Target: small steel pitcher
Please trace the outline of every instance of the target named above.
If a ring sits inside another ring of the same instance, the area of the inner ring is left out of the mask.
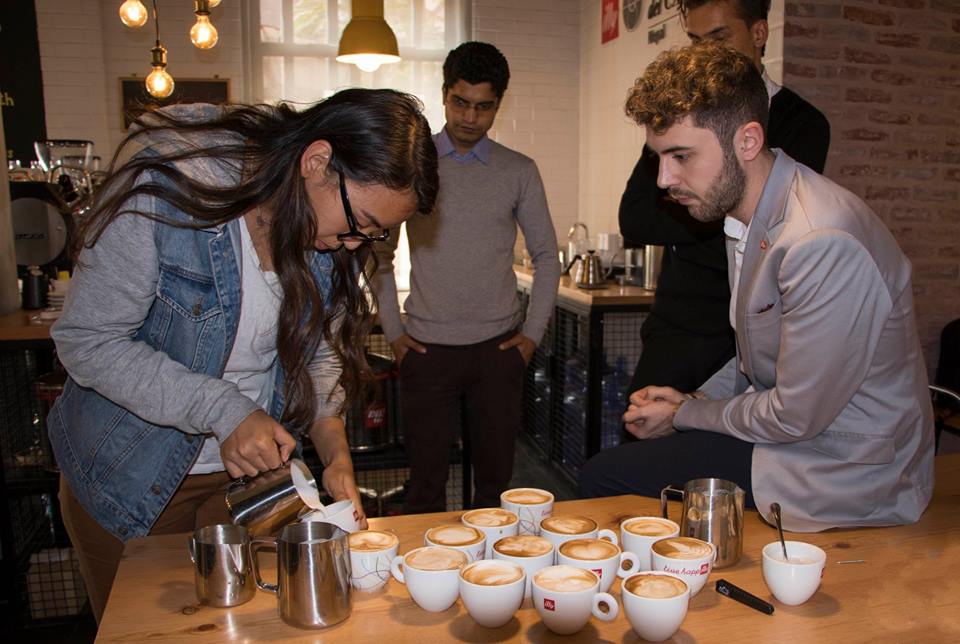
[[[345,620],[352,612],[351,585],[351,567],[348,543],[348,533],[334,525],[320,522],[307,522],[287,525],[276,538],[256,537],[252,544],[254,570],[257,586],[278,596],[278,612],[284,622],[296,627],[313,629],[327,627]],[[277,548],[277,584],[267,584],[261,578],[258,553],[263,548]]]
[[[713,568],[718,568],[733,565],[740,559],[742,552],[743,528],[743,515],[745,492],[734,483],[726,480],[713,478],[693,479],[686,483],[682,491],[670,486],[665,487],[661,492],[661,510],[663,518],[668,518],[667,499],[668,494],[681,495],[683,503],[680,524],[680,535],[697,538],[715,544],[717,555]]]
[[[303,460],[292,459],[280,468],[262,473],[255,477],[243,477],[231,483],[225,495],[225,501],[228,513],[233,523],[246,527],[252,536],[277,535],[283,526],[297,519],[298,515],[306,506],[302,493],[311,487],[316,492],[316,480]]]
[[[250,536],[244,527],[227,524],[221,524],[198,528],[188,540],[188,547],[191,560],[194,564],[195,583],[198,600],[202,604],[217,607],[227,607],[238,606],[253,598],[256,588],[254,584],[250,555]]]

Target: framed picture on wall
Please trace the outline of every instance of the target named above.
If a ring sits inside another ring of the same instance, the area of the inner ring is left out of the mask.
[[[197,103],[224,104],[230,101],[230,80],[217,78],[176,78],[174,90],[170,97],[163,99],[158,99],[148,94],[144,83],[145,79],[140,77],[121,77],[121,110],[123,117],[123,129],[127,130],[133,119],[151,106],[163,106],[180,103]]]

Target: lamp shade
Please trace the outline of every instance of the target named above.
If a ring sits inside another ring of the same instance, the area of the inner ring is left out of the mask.
[[[400,62],[400,58],[396,36],[383,17],[383,0],[352,0],[352,18],[341,35],[337,58],[339,62],[356,64],[363,71],[374,71],[382,64]]]

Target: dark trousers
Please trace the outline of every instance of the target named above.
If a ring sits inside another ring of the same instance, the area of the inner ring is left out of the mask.
[[[719,478],[732,481],[746,491],[746,505],[751,508],[755,507],[752,491],[751,467],[753,444],[726,435],[703,431],[683,431],[661,438],[638,441],[621,445],[601,452],[589,460],[581,470],[579,481],[580,496],[586,498],[631,494],[658,498],[661,490],[669,484],[680,488],[689,480],[699,478]]]
[[[522,379],[525,367],[521,354],[515,347],[501,351],[497,345],[516,334],[512,332],[474,345],[453,346],[422,343],[428,349],[424,355],[408,350],[400,366],[401,414],[411,472],[404,507],[406,513],[436,512],[446,510],[445,488],[448,476],[450,450],[462,418],[464,434],[469,442],[475,489],[472,507],[500,506],[499,496],[508,486],[513,468],[515,445],[521,422]]]

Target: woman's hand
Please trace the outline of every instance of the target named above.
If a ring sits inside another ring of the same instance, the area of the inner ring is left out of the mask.
[[[324,468],[322,476],[322,484],[325,491],[336,501],[347,499],[352,501],[359,518],[360,529],[365,530],[368,526],[367,521],[354,477],[352,463],[334,463]]]
[[[323,466],[322,483],[324,490],[337,501],[347,499],[352,501],[359,518],[360,528],[367,529],[367,523],[356,482],[343,420],[338,417],[325,417],[316,420],[309,432],[309,438],[314,445]]]
[[[287,430],[262,410],[258,410],[247,416],[220,446],[221,457],[229,475],[234,478],[246,475],[251,477],[263,472],[278,468],[288,460],[297,442]]]

